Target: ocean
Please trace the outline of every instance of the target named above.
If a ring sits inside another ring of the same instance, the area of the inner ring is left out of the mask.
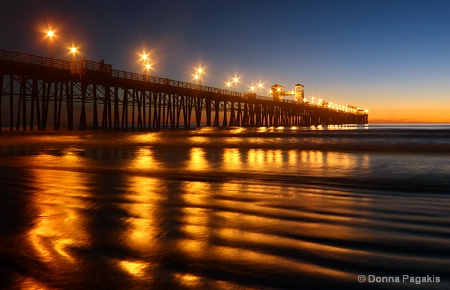
[[[96,132],[92,131],[30,132],[0,131],[0,288],[5,289],[450,289],[450,125],[376,125],[317,128],[206,128],[189,130],[142,132]]]

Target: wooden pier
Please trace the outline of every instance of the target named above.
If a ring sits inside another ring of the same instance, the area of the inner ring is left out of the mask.
[[[10,130],[47,130],[52,123],[53,130],[67,129],[122,130],[148,130],[168,128],[186,128],[206,126],[248,126],[253,127],[364,124],[368,124],[368,114],[363,111],[337,110],[290,100],[277,100],[270,97],[258,96],[249,97],[248,94],[190,83],[112,69],[110,64],[85,60],[67,61],[8,51],[0,50],[0,129],[8,126]]]

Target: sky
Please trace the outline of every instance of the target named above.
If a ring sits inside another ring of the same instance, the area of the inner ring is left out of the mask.
[[[44,32],[49,28],[56,31],[52,57],[70,60],[69,47],[74,43],[79,49],[78,57],[96,61],[103,59],[116,69],[144,73],[140,53],[148,52],[152,63],[152,75],[176,80],[193,82],[194,69],[203,66],[202,85],[225,88],[225,82],[236,75],[240,78],[238,91],[248,91],[252,84],[263,82],[266,90],[276,82],[289,90],[299,83],[305,86],[305,94],[308,99],[312,97],[344,105],[351,105],[369,110],[369,122],[441,122],[450,123],[450,1],[432,0],[299,0],[295,1],[209,0],[174,1],[170,0],[124,1],[103,0],[97,1],[48,0],[32,1],[2,1],[0,8],[0,49],[9,50],[45,56],[49,56],[49,44]]]

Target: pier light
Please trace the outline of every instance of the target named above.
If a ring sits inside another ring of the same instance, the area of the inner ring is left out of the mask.
[[[197,80],[200,85],[201,85],[201,78],[203,72],[204,74],[204,70],[200,65],[195,71],[194,78],[196,81],[197,83]]]
[[[250,88],[251,92],[253,93],[255,89],[255,87],[253,84]]]
[[[148,76],[150,76],[151,64],[147,63],[145,66],[145,67],[147,71]]]
[[[77,48],[74,46],[73,45],[70,49],[70,53],[72,54],[72,60],[74,61],[76,58]]]
[[[194,79],[196,82],[196,84],[198,84],[199,76],[200,75],[196,74],[194,75]]]
[[[150,76],[150,71],[152,67],[151,68],[149,53],[146,53],[144,50],[140,55],[140,59],[143,63],[143,65],[145,72],[146,75]]]
[[[71,46],[69,50],[70,54],[72,54],[72,60],[75,60],[76,55],[77,51],[77,48],[75,46]]]
[[[227,86],[229,91],[230,91],[231,83],[232,82],[228,81],[226,82],[226,86]]]

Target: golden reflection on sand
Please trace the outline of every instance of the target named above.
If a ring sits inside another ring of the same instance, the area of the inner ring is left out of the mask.
[[[264,166],[265,154],[265,150],[261,149],[250,149],[248,152],[248,156],[247,161],[249,169],[250,168],[261,168]]]
[[[184,273],[175,273],[174,276],[175,280],[182,286],[191,288],[192,287],[198,288],[200,286],[201,282],[201,277],[193,275],[194,274]]]
[[[140,147],[142,148],[138,148],[135,152],[135,158],[134,158],[129,162],[128,167],[129,168],[133,170],[136,169],[162,169],[162,163],[158,161],[155,157],[155,153],[154,152],[151,148],[145,147]]]
[[[54,289],[47,286],[43,283],[36,280],[30,277],[25,277],[23,278],[19,278],[16,282],[16,286],[18,287],[14,289],[40,290],[43,290]]]
[[[266,153],[266,163],[269,165],[274,165],[279,168],[283,166],[283,159],[282,150],[267,150]]]
[[[359,155],[342,152],[327,152],[311,150],[307,150],[301,151],[298,157],[298,164],[305,163],[307,164],[311,174],[318,176],[335,177],[352,177],[353,174],[360,172],[370,167],[370,159],[368,154]],[[294,164],[296,160],[292,159],[289,163]]]
[[[118,261],[119,266],[125,271],[130,274],[134,276],[140,277],[145,275],[146,274],[146,270],[148,266],[147,263],[142,262],[138,261],[122,260],[124,261]]]
[[[189,158],[186,165],[189,170],[198,171],[210,170],[210,165],[208,160],[205,156],[205,150],[199,147],[195,147],[190,149]]]
[[[327,237],[332,236],[336,239],[348,239],[359,234],[351,231],[351,227],[345,225],[345,221],[352,223],[351,217],[338,217],[344,224],[324,220],[324,216],[319,213],[298,211],[273,207],[267,207],[263,204],[256,204],[250,201],[242,200],[242,192],[247,192],[251,196],[268,193],[258,192],[268,188],[250,184],[230,183],[224,183],[217,189],[213,188],[210,183],[200,182],[185,182],[182,188],[186,191],[182,196],[186,205],[183,209],[182,225],[180,229],[186,236],[178,240],[177,247],[181,253],[195,259],[220,261],[227,264],[248,265],[257,265],[262,269],[276,268],[282,271],[296,271],[316,276],[325,275],[332,276],[338,279],[352,279],[351,275],[333,268],[312,264],[297,258],[291,258],[281,255],[266,253],[253,250],[257,248],[280,248],[300,253],[303,252],[326,258],[331,257],[349,257],[358,253],[343,247],[333,246],[290,238],[289,235],[304,235],[310,237]],[[276,185],[267,197],[267,203],[271,204],[277,201],[278,196],[284,196],[285,192],[278,192]],[[280,219],[285,215],[290,217],[297,212],[300,221],[292,220],[284,220],[280,229]],[[321,200],[320,192],[305,199]],[[179,276],[181,285],[189,285],[189,280]],[[203,207],[213,204],[221,209],[210,210]],[[217,199],[217,196],[229,197]],[[312,207],[317,207],[314,201]],[[274,153],[274,160],[276,155],[281,153]],[[278,190],[286,188],[280,186]]]
[[[293,174],[310,175],[328,177],[351,177],[356,173],[361,173],[370,168],[370,158],[368,154],[354,154],[342,152],[328,152],[312,150],[306,150],[292,149],[288,150],[274,149],[251,149],[246,152],[241,149],[235,148],[224,148],[222,154],[222,162],[220,167],[219,165],[220,170],[229,171],[250,171],[271,172],[291,175]],[[197,158],[200,165],[195,165],[194,161],[191,165],[199,167],[204,162],[201,158]]]
[[[142,144],[151,145],[155,144],[161,141],[162,140],[161,133],[157,132],[152,132],[148,133],[136,134],[128,135],[127,138],[130,138],[131,142],[134,143],[138,143]]]
[[[296,260],[286,257],[272,255],[248,249],[222,246],[211,247],[211,255],[212,259],[219,260],[228,263],[234,263],[240,265],[258,265],[258,268],[262,269],[276,269],[281,272],[290,272],[294,271],[314,277],[334,277],[340,279],[354,279],[354,275],[347,272],[334,269],[314,264],[296,259]]]
[[[206,137],[202,136],[190,136],[192,137],[188,137],[188,140],[189,144],[194,144],[195,146],[199,146],[206,143],[210,142],[210,139]]]
[[[157,246],[155,240],[159,232],[159,222],[155,216],[158,210],[158,204],[161,204],[165,198],[164,188],[161,184],[161,180],[153,178],[134,176],[129,176],[126,183],[130,186],[127,188],[125,198],[129,201],[121,204],[121,207],[128,212],[128,218],[124,221],[128,226],[126,231],[123,232],[122,240],[132,249],[142,252],[149,252]]]
[[[185,207],[182,209],[183,215],[181,221],[189,225],[206,225],[207,220],[208,218],[208,214],[209,214],[206,209],[195,207]],[[197,201],[191,201],[193,204],[194,202],[198,204],[201,198],[197,198]]]
[[[178,240],[178,248],[187,255],[197,257],[204,256],[207,252],[208,247],[212,232],[210,223],[212,211],[202,207],[212,202],[211,197],[213,189],[212,189],[210,184],[205,182],[183,182],[182,186],[183,192],[181,196],[185,205],[182,210],[182,215],[180,219],[183,222],[179,230],[189,238]]]
[[[140,252],[142,256],[156,255],[159,246],[158,236],[161,232],[160,225],[161,221],[158,218],[159,207],[167,197],[167,191],[164,185],[160,179],[136,175],[128,175],[125,183],[127,187],[124,191],[123,197],[127,202],[120,203],[120,207],[128,213],[124,221],[126,228],[121,234],[121,240],[127,247],[133,251]],[[122,260],[117,262],[120,268],[131,275],[137,277],[149,279],[152,275],[151,268],[152,265],[148,262],[132,260]],[[149,148],[140,148],[135,153],[135,158],[131,160],[127,166],[131,169],[151,169],[157,166],[160,169],[158,162],[154,160],[154,152]]]
[[[241,170],[243,161],[242,162],[240,150],[236,148],[226,148],[223,150],[222,159],[222,164],[221,169],[226,170],[232,171],[236,170],[239,171]]]
[[[90,243],[90,236],[85,229],[86,219],[83,214],[83,211],[94,206],[87,199],[90,195],[85,176],[81,173],[77,172],[46,169],[32,169],[34,183],[35,189],[32,199],[32,203],[35,207],[36,213],[34,224],[36,225],[28,232],[28,238],[32,246],[42,261],[51,264],[55,267],[61,267],[60,262],[67,262],[76,263],[75,257],[71,254],[70,249],[73,247],[87,247]],[[50,156],[46,156],[46,159],[53,158],[57,159],[62,157]],[[55,164],[60,161],[54,161]],[[40,155],[35,158],[39,159]]]

